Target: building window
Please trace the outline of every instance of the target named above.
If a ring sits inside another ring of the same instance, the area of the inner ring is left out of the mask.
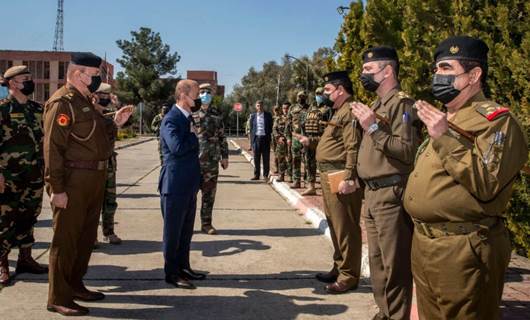
[[[60,61],[59,64],[58,79],[63,80],[66,78],[66,73],[68,66],[68,62],[66,62]]]
[[[50,79],[50,62],[48,61],[44,61],[43,64],[43,79]]]
[[[50,84],[44,84],[44,100],[42,101],[47,101],[50,97]]]

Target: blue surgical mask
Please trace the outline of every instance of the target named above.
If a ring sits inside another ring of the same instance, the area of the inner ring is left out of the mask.
[[[324,98],[320,95],[316,95],[315,97],[317,105],[319,106],[323,104],[324,100]]]
[[[202,93],[201,95],[200,93],[200,98],[203,105],[209,105],[211,103],[212,99],[212,98],[211,94],[207,93]]]

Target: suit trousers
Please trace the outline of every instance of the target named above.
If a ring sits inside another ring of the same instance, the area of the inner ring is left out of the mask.
[[[267,178],[269,174],[270,158],[270,136],[256,136],[253,141],[253,147],[252,145],[254,156],[254,166],[255,164],[254,173],[254,177],[259,177],[261,169],[261,160],[263,160],[263,176]]]
[[[165,261],[164,268],[166,276],[177,275],[181,269],[190,269],[190,247],[193,231],[196,212],[197,193],[189,193],[180,195],[164,194],[161,195],[161,206],[164,223],[163,232],[163,252]]]

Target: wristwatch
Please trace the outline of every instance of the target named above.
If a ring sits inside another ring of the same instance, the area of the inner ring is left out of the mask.
[[[351,187],[355,186],[355,181],[353,180],[346,180],[346,183],[349,184],[347,185]]]
[[[379,129],[379,126],[377,122],[376,122],[372,124],[371,124],[368,129],[367,132],[370,136],[372,134]]]

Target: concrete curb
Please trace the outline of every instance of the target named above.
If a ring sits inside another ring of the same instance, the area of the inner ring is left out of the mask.
[[[142,140],[129,143],[126,143],[122,145],[115,147],[115,150],[120,150],[129,147],[134,146],[151,141],[157,138],[155,137],[151,137]]]
[[[300,194],[289,187],[287,183],[283,182],[278,182],[276,176],[269,176],[269,183],[276,192],[285,199],[293,207],[297,209],[306,221],[310,222],[312,226],[323,234],[331,241],[329,227],[324,213],[318,208],[306,201]],[[363,243],[362,248],[361,271],[361,276],[367,278],[371,277],[370,276],[368,257],[368,245]],[[253,156],[239,146],[234,140],[230,139],[230,143],[250,162],[253,167],[254,165]]]

